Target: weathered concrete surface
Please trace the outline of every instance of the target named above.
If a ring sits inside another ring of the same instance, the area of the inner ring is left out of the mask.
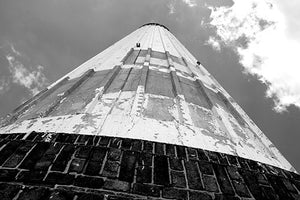
[[[146,92],[152,94],[161,95],[163,96],[174,97],[174,95],[172,91],[172,86],[170,74],[161,72],[158,71],[150,70],[148,74],[146,88]]]
[[[55,100],[67,90],[72,87],[72,85],[78,80],[77,78],[75,79],[70,80],[60,87],[55,91],[51,94],[45,99],[40,102],[32,107],[19,118],[18,122],[28,119],[39,117],[39,115],[47,110]]]
[[[4,134],[13,133],[29,133],[33,131],[42,132],[70,133],[140,139],[199,148],[238,156],[258,161],[292,171],[295,171],[288,161],[282,156],[278,150],[214,78],[209,73],[189,52],[168,30],[161,26],[148,25],[140,28],[86,62],[51,85],[48,89],[55,88],[48,96],[30,107],[20,117],[16,122],[0,128],[0,133]],[[94,73],[75,88],[77,81],[89,70]],[[53,87],[66,77],[71,78],[59,87]],[[140,47],[137,47],[136,43],[140,43]],[[49,114],[46,118],[44,113]]]
[[[169,110],[173,108],[175,105],[174,100],[169,98],[162,98],[151,96],[147,96],[145,104],[146,104],[143,114],[145,117],[152,118],[163,121],[173,121],[174,119]]]
[[[107,76],[109,72],[108,70],[103,70],[105,71],[100,71],[95,74],[80,87],[67,98],[62,101],[61,103],[55,111],[50,114],[50,116],[68,115],[71,114],[82,113],[84,110],[86,106],[92,99],[96,94],[95,88],[99,88],[103,86],[104,82],[103,81],[105,76]]]

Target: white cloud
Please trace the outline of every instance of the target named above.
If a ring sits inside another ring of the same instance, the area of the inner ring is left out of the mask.
[[[35,94],[41,89],[46,86],[47,82],[47,80],[43,72],[44,67],[39,65],[32,70],[27,69],[26,67],[13,56],[11,55],[7,55],[6,57],[9,63],[9,70],[12,76],[12,82],[20,85],[23,86],[29,90],[33,95]]]
[[[13,45],[14,44],[9,43],[10,49],[11,47],[12,52],[18,56],[22,56],[22,54],[18,51],[17,51]]]
[[[195,0],[181,0],[190,7],[198,6],[197,5],[197,4]]]
[[[256,76],[263,83],[267,85],[267,89],[266,96],[274,99],[275,105],[274,109],[279,112],[284,111],[289,105],[294,105],[300,108],[300,60],[298,59],[300,50],[300,37],[292,37],[291,24],[298,26],[294,30],[300,30],[300,23],[287,23],[291,21],[299,20],[293,18],[293,15],[287,14],[290,11],[282,9],[282,5],[277,5],[278,3],[272,1],[254,0],[247,1],[241,0],[234,0],[234,5],[230,7],[223,7],[211,8],[212,12],[210,17],[212,18],[210,25],[216,29],[216,37],[208,39],[207,43],[211,44],[214,48],[218,47],[217,43],[220,45],[232,47],[237,52],[240,57],[240,62],[244,68],[246,73]],[[298,2],[297,6],[289,6],[290,10],[299,10],[300,6]]]
[[[178,1],[176,0],[170,0],[168,4],[167,5],[169,11],[169,15],[171,15],[175,13],[176,11],[176,6]],[[197,6],[196,0],[180,0],[180,2],[182,2],[189,7],[193,7]]]
[[[206,44],[211,45],[216,51],[220,51],[221,50],[221,46],[219,41],[214,37],[210,36],[208,40],[207,39]]]
[[[174,2],[171,1],[167,6],[169,10],[169,13],[170,15],[175,13],[175,9]]]
[[[0,95],[4,94],[6,92],[10,89],[10,84],[9,80],[5,79],[7,78],[2,77],[0,80]]]
[[[43,72],[44,67],[40,65],[34,65],[26,55],[17,50],[13,44],[7,41],[1,46],[8,62],[8,74],[1,74],[0,83],[0,94],[3,94],[9,90],[12,83],[25,87],[32,95],[36,94],[40,90],[44,88],[48,83],[48,81]]]

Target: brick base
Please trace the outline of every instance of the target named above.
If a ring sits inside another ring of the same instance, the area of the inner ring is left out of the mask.
[[[33,132],[25,138],[25,134],[0,134],[0,199],[49,199],[54,200],[71,199],[112,199],[161,199],[218,200],[234,199],[241,200],[247,199],[270,200],[283,199],[281,200],[300,199],[300,175],[258,162],[234,156],[204,150],[147,141],[86,135],[39,133]]]

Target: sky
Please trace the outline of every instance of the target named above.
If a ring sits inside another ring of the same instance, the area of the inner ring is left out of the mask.
[[[144,24],[150,22],[157,22],[165,25],[181,42],[208,70],[237,102],[298,171],[300,171],[299,147],[298,147],[300,124],[300,60],[298,56],[300,49],[300,24],[299,17],[300,1],[294,0],[284,1],[262,0],[184,0],[84,0],[29,0],[25,1],[13,0],[0,0],[0,117],[5,115],[20,104],[51,83]]]

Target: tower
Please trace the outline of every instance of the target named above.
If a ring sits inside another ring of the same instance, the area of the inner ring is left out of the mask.
[[[153,22],[142,26],[135,31],[78,67],[15,109],[1,122],[0,137],[0,185],[1,195],[6,195],[12,199],[25,199],[31,197],[38,199],[187,199],[295,199],[300,196],[300,178],[291,165],[271,142],[222,87],[165,26]]]

